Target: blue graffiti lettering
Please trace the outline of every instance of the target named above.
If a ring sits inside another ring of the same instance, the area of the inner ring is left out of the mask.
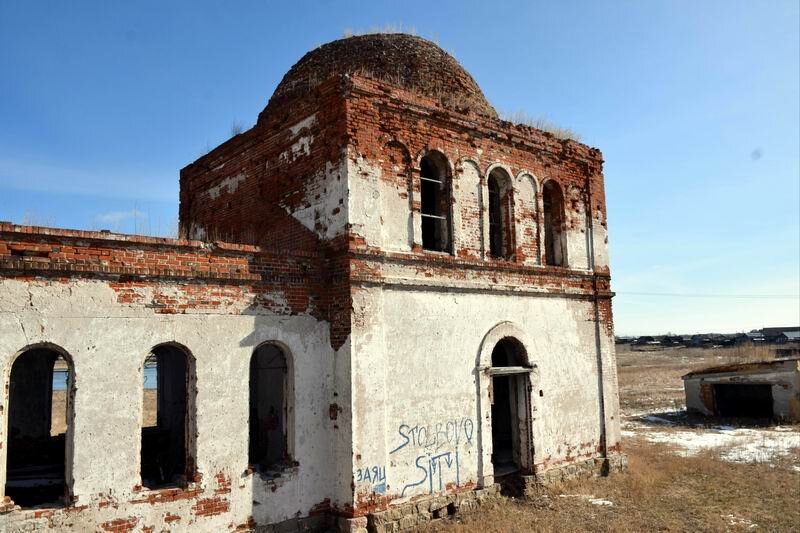
[[[398,428],[398,434],[401,440],[389,453],[394,454],[410,445],[414,448],[436,451],[444,447],[456,447],[464,443],[471,446],[474,433],[474,422],[468,418],[460,418],[436,423],[432,425],[417,425],[401,424]]]
[[[405,424],[401,424],[398,429],[398,432],[405,441],[388,453],[392,454],[400,450],[409,444],[410,440],[407,434],[403,433],[410,428]]]
[[[401,497],[404,497],[407,489],[415,487],[420,485],[426,481],[428,476],[428,465],[423,466],[420,462],[426,459],[426,456],[420,456],[416,458],[415,464],[418,470],[422,471],[423,478],[416,482],[417,483],[406,484],[403,488],[401,492]]]

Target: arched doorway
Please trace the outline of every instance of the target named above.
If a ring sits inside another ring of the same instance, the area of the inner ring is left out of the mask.
[[[492,350],[489,374],[491,378],[491,417],[492,451],[491,458],[495,479],[519,473],[529,473],[532,462],[532,445],[530,433],[531,404],[530,397],[530,375],[531,369],[526,363],[526,357],[524,348],[520,341],[512,337],[504,337],[497,342]]]
[[[48,344],[24,350],[14,361],[11,368],[8,390],[8,423],[7,427],[5,495],[22,508],[63,503],[63,498],[68,494],[67,445],[72,435],[72,398],[74,387],[73,367],[71,359],[61,350]]]

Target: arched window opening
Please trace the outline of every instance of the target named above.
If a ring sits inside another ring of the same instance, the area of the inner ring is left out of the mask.
[[[250,399],[249,462],[252,469],[265,474],[278,471],[290,461],[287,444],[287,422],[288,416],[287,387],[288,371],[287,360],[282,350],[275,345],[265,344],[255,349],[250,362]]]
[[[191,365],[190,356],[181,349],[172,345],[162,345],[153,349],[144,362],[143,403],[141,455],[141,477],[143,486],[151,489],[179,485],[186,481],[188,473],[187,455],[189,381],[191,377]]]
[[[28,507],[62,503],[67,491],[66,461],[67,437],[71,433],[73,376],[71,363],[58,352],[47,348],[33,348],[21,354],[12,365],[9,385],[7,459],[5,493],[17,506]]]
[[[488,181],[489,209],[489,231],[490,253],[491,257],[509,259],[512,254],[512,208],[511,181],[501,169],[495,169],[490,173]]]
[[[545,264],[553,266],[566,266],[566,261],[565,247],[563,242],[564,208],[563,195],[561,189],[554,181],[550,180],[545,183],[543,189],[543,204],[545,248]]]
[[[525,353],[520,341],[506,336],[498,342],[492,352],[492,391],[491,395],[492,449],[492,461],[497,479],[515,473],[529,463],[530,445],[528,440],[530,404],[529,391],[529,375],[525,369]]]
[[[444,156],[437,152],[432,152],[422,158],[420,165],[422,242],[423,249],[432,251],[451,252],[450,193],[450,182],[447,162]]]

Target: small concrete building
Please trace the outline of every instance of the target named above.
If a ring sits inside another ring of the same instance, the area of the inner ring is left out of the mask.
[[[725,365],[692,372],[683,376],[687,407],[688,411],[708,416],[767,418],[783,421],[800,421],[800,357],[768,361]]]
[[[529,486],[621,467],[619,414],[601,152],[578,142],[501,120],[471,76],[448,54],[424,38],[396,34],[359,36],[328,43],[308,53],[286,74],[254,126],[180,170],[180,239],[172,239],[0,224],[0,492],[0,530],[243,531],[272,525],[391,531],[471,508],[501,481]]]

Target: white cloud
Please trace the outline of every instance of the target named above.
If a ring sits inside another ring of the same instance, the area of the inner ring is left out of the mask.
[[[114,211],[100,214],[95,217],[96,222],[106,224],[113,224],[117,225],[126,219],[139,218],[147,219],[147,214],[134,208],[126,211]]]

